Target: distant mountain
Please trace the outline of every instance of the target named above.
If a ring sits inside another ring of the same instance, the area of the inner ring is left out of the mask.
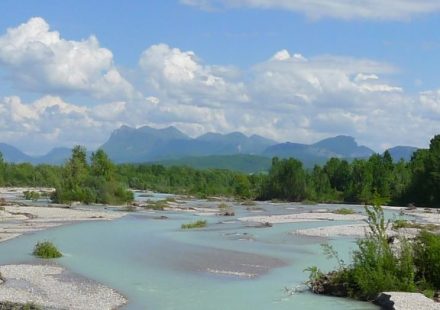
[[[181,141],[190,140],[190,138],[173,126],[162,129],[156,129],[146,126],[137,129],[126,126],[122,126],[122,127],[114,131],[107,142],[103,144],[101,148],[106,151],[111,159],[117,162],[144,162],[153,159],[158,148],[166,147],[171,141]]]
[[[312,145],[312,147],[316,147],[319,149],[328,151],[336,155],[336,157],[353,158],[363,158],[368,157],[375,153],[374,151],[367,147],[363,146],[357,144],[354,137],[341,135],[332,138],[328,138],[320,141]]]
[[[324,164],[329,158],[333,157],[349,159],[360,158],[365,158],[374,154],[374,151],[364,146],[359,146],[353,137],[345,136],[337,136],[337,137],[325,139],[311,145],[286,142],[268,147],[263,153],[264,156],[272,157],[276,156],[282,158],[292,157],[302,161],[306,167],[311,167],[316,164]]]
[[[71,155],[71,149],[67,148],[55,148],[45,155],[41,156],[30,156],[24,153],[17,148],[10,145],[4,143],[0,143],[0,151],[3,155],[5,161],[13,163],[20,163],[43,164],[54,164],[56,165],[64,163]]]
[[[268,147],[272,145],[277,144],[277,142],[257,135],[253,135],[249,137],[239,132],[234,132],[232,133],[224,135],[216,133],[208,133],[196,138],[197,141],[201,141],[213,143],[217,145],[221,145],[223,149],[220,151],[223,153],[227,153],[232,154],[236,153],[243,154],[258,154],[265,150]]]
[[[37,164],[51,164],[60,165],[66,162],[68,158],[70,158],[72,151],[70,148],[59,147],[61,148],[55,148],[45,155],[37,157],[32,158],[32,163]]]
[[[412,156],[414,152],[418,150],[419,149],[415,147],[405,146],[398,146],[388,149],[388,150],[391,156],[395,162],[399,161],[402,159],[405,161],[410,161]]]
[[[225,169],[249,173],[268,171],[271,166],[271,159],[267,157],[253,155],[239,154],[237,155],[216,155],[197,157],[185,157],[180,159],[159,161],[155,163],[167,166],[186,166],[199,169]]]
[[[306,144],[286,142],[280,143],[257,135],[247,136],[239,132],[233,132],[228,134],[212,133],[207,133],[195,138],[191,138],[174,127],[159,129],[146,126],[138,128],[123,126],[113,132],[108,140],[102,146],[112,160],[118,163],[134,163],[155,162],[167,165],[186,165],[197,168],[216,168],[236,170],[250,173],[269,169],[272,157],[288,158],[293,157],[303,162],[304,166],[310,168],[317,164],[323,164],[331,157],[343,158],[349,160],[356,158],[367,158],[372,155],[374,151],[357,143],[353,137],[343,135],[325,139],[313,144]],[[16,163],[28,162],[34,164],[62,164],[71,156],[71,148],[55,148],[45,155],[33,157],[8,144],[0,143],[0,151],[6,161]],[[409,161],[416,148],[407,146],[398,146],[388,150],[395,161],[402,159]],[[88,152],[88,157],[92,153]]]
[[[170,127],[163,129],[155,129],[147,126],[137,129],[124,126],[113,132],[110,139],[101,147],[108,153],[110,158],[117,162],[144,162],[175,159],[186,157],[218,155],[247,154],[259,154],[266,148],[271,145],[277,142],[255,135],[248,137],[241,133],[236,132],[224,135],[216,133],[207,133],[195,139],[193,139],[184,134],[174,127]]]
[[[0,151],[2,154],[5,161],[10,162],[19,163],[30,162],[32,161],[32,157],[27,155],[15,147],[8,144],[2,143],[0,143]]]

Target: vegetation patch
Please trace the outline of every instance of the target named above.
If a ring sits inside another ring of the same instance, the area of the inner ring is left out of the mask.
[[[33,255],[41,258],[48,259],[57,258],[62,257],[62,254],[51,241],[44,241],[42,242],[38,242],[35,246],[33,251]]]
[[[246,200],[242,202],[241,205],[246,206],[255,206],[257,203],[255,201],[251,200]]]
[[[181,225],[181,229],[190,229],[199,228],[203,228],[207,226],[207,221],[205,220],[198,220],[198,221],[191,223],[183,224]]]
[[[35,191],[24,191],[23,193],[25,200],[29,200],[36,201],[40,198],[40,193]]]
[[[43,308],[33,303],[28,303],[24,304],[20,303],[15,303],[7,301],[1,301],[0,304],[0,310],[42,310]]]
[[[164,209],[169,207],[168,202],[168,200],[161,200],[155,201],[149,200],[147,204],[143,206],[145,209],[159,211],[163,211]]]
[[[438,231],[440,230],[440,226],[439,225],[431,224],[427,224],[417,223],[403,219],[396,219],[392,224],[392,230],[396,230],[404,228],[413,228],[425,230],[430,231]]]
[[[383,209],[378,205],[371,207],[365,207],[368,216],[369,232],[366,238],[357,242],[358,248],[352,253],[352,265],[345,265],[336,252],[331,246],[324,246],[324,253],[327,257],[336,259],[339,268],[327,274],[322,272],[316,267],[311,267],[306,270],[310,272],[308,284],[314,293],[348,297],[370,301],[375,299],[380,292],[387,291],[420,292],[430,296],[435,291],[440,289],[440,236],[424,230],[420,234],[415,241],[409,241],[403,237],[399,237],[399,246],[393,246],[386,232],[390,222],[385,220]],[[397,226],[402,226],[402,222],[398,222]]]
[[[334,209],[333,213],[342,215],[346,215],[355,214],[355,211],[351,209],[347,208],[340,208],[335,210]]]
[[[121,211],[128,212],[135,212],[137,210],[136,206],[130,205],[128,206],[127,206],[121,209]]]

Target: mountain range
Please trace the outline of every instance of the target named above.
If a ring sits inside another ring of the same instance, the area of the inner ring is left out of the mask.
[[[191,138],[174,127],[159,129],[146,126],[138,128],[123,126],[113,132],[110,137],[101,147],[109,156],[112,160],[118,163],[133,163],[154,162],[169,165],[186,165],[199,168],[223,168],[251,172],[265,170],[270,167],[271,158],[275,156],[282,158],[294,157],[303,162],[306,167],[312,167],[316,164],[324,164],[331,156],[351,160],[358,158],[367,158],[375,153],[372,149],[358,144],[353,137],[343,135],[325,139],[313,144],[306,144],[286,142],[282,143],[256,135],[247,136],[239,132],[235,132],[227,134],[207,133],[196,138]],[[0,143],[0,151],[6,161],[15,163],[28,162],[35,164],[62,164],[70,155],[71,150],[67,148],[55,148],[45,155],[41,156],[29,156],[11,145]],[[417,147],[398,146],[388,150],[394,160],[409,160]]]

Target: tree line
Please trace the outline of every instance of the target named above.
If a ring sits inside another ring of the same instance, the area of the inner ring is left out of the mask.
[[[179,166],[168,167],[152,164],[124,164],[114,165],[103,150],[97,150],[88,160],[85,148],[77,146],[73,149],[71,158],[62,166],[21,164],[6,163],[0,153],[0,186],[39,186],[56,187],[56,192],[52,198],[57,202],[80,201],[91,203],[118,203],[129,201],[133,198],[127,188],[193,195],[204,197],[216,195],[233,196],[245,199],[300,201],[361,203],[370,203],[375,196],[386,197],[388,203],[401,205],[411,203],[421,206],[440,207],[440,134],[431,139],[430,148],[416,151],[409,162],[402,161],[394,162],[388,152],[373,155],[367,159],[356,159],[350,162],[339,158],[331,158],[322,166],[317,165],[312,169],[305,169],[301,162],[293,158],[287,159],[273,158],[271,167],[268,173],[248,174],[233,171],[218,169],[201,170]]]

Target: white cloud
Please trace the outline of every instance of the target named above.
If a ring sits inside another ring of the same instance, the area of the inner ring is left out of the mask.
[[[423,107],[425,107],[429,111],[435,115],[430,115],[440,119],[440,89],[438,90],[421,92],[420,97],[420,101]]]
[[[236,101],[245,102],[249,100],[243,83],[239,81],[229,81],[230,78],[236,75],[236,69],[227,67],[203,65],[199,58],[191,51],[184,52],[177,48],[172,48],[165,44],[154,45],[144,51],[140,59],[139,64],[143,72],[146,85],[148,90],[154,91],[163,96],[172,99],[178,99],[181,104],[189,104],[218,107],[229,101]]]
[[[71,92],[75,92],[93,96],[97,98],[113,99],[118,98],[129,98],[135,95],[133,87],[121,75],[114,65],[112,52],[105,48],[100,47],[98,40],[93,36],[81,41],[74,41],[62,39],[57,31],[51,31],[46,21],[38,16],[17,27],[8,29],[6,33],[0,37],[0,65],[6,68],[8,73],[16,82],[17,87],[44,93],[58,93],[63,94]]]
[[[235,8],[246,7],[262,9],[279,9],[297,12],[304,14],[310,18],[315,19],[325,17],[344,19],[346,20],[353,19],[398,20],[404,20],[418,15],[436,12],[440,11],[440,2],[436,0],[365,0],[361,1],[357,0],[180,0],[184,4],[199,7],[203,9],[230,8]]]
[[[281,141],[290,141],[310,143],[322,138],[339,134],[352,135],[370,146],[378,148],[384,145],[409,144],[420,146],[438,131],[440,115],[440,91],[426,91],[417,96],[408,95],[400,86],[390,82],[390,76],[399,73],[398,69],[389,64],[367,59],[326,55],[311,57],[283,49],[267,59],[243,70],[232,67],[206,64],[193,51],[185,51],[162,44],[150,46],[141,55],[138,68],[133,68],[131,81],[139,87],[136,91],[124,78],[115,66],[111,51],[101,47],[94,36],[82,41],[70,41],[60,38],[59,33],[52,31],[43,19],[35,18],[22,25],[11,29],[0,38],[0,65],[7,69],[19,88],[33,89],[43,94],[41,98],[32,102],[23,102],[17,95],[0,99],[0,141],[9,143],[35,153],[43,153],[53,146],[81,144],[93,149],[105,142],[111,131],[123,124],[134,126],[148,125],[158,127],[173,125],[194,136],[210,131],[221,132],[241,131],[247,134],[258,134]],[[79,93],[87,97],[100,98],[94,106],[66,102],[65,95],[71,92]]]

